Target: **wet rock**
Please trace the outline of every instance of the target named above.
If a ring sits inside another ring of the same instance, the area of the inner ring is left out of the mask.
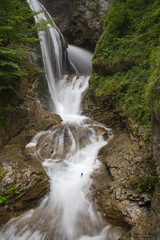
[[[106,0],[102,1],[100,0],[96,1],[88,0],[82,1],[78,0],[77,3],[76,8],[72,10],[74,11],[71,18],[69,31],[67,28],[66,34],[68,38],[68,41],[72,43],[72,42],[76,45],[83,46],[88,47],[86,46],[94,47],[98,40],[102,32],[101,16],[103,15],[106,9],[110,6],[111,2],[110,0],[108,1]]]
[[[78,145],[79,149],[86,147],[87,145],[91,143],[91,141],[89,137],[88,139],[88,135],[92,135],[95,131],[97,135],[97,137],[102,134],[105,133],[107,139],[107,130],[101,125],[98,126],[96,122],[91,122],[93,121],[89,120],[87,121],[86,122],[86,127],[85,125],[82,127],[71,124],[60,125],[56,125],[56,127],[52,127],[49,131],[44,131],[38,139],[36,147],[30,147],[25,149],[26,154],[27,154],[33,159],[37,157],[40,161],[44,161],[44,159],[48,159],[57,160],[61,161],[65,159],[72,149],[72,153],[77,151],[77,147]],[[89,128],[88,126],[89,123]]]
[[[151,201],[151,196],[146,193],[140,194],[136,194],[130,183],[128,175],[129,176],[132,172],[136,171],[137,165],[141,160],[144,153],[139,150],[139,152],[136,152],[132,149],[138,149],[138,142],[132,142],[127,133],[122,132],[122,133],[117,134],[110,140],[109,144],[104,147],[100,150],[98,159],[105,165],[98,170],[100,171],[94,173],[92,178],[93,180],[93,200],[95,203],[97,208],[108,221],[114,224],[122,226],[128,230],[133,227],[133,229],[141,223],[142,217],[144,223],[147,219],[149,210],[148,205]],[[106,165],[109,170],[110,174],[109,174],[105,166]]]
[[[151,204],[150,211],[141,235],[144,239],[149,240],[156,240],[160,239],[160,207],[159,209],[160,203],[160,193],[159,188],[160,190],[159,176],[158,179],[157,181],[153,197],[151,200]],[[160,143],[159,145],[160,139],[160,123],[157,117],[158,116],[153,115],[152,117],[153,131],[152,129],[153,153],[153,158],[154,164],[155,162],[157,176],[160,175],[159,161],[160,157]],[[149,199],[145,198],[146,201]]]
[[[87,92],[83,100],[84,114],[106,125],[107,127],[114,128],[114,134],[109,141],[107,145],[100,150],[98,158],[102,163],[103,166],[93,174],[93,185],[92,183],[93,200],[97,209],[101,212],[105,219],[113,224],[119,225],[124,227],[129,232],[119,239],[129,240],[134,239],[145,239],[147,230],[151,221],[148,217],[150,212],[150,206],[153,198],[152,193],[146,192],[138,188],[140,182],[144,180],[147,175],[151,173],[151,167],[145,163],[151,158],[150,146],[145,144],[143,140],[145,129],[141,128],[140,136],[133,134],[134,130],[127,120],[125,114],[121,114],[119,110],[113,108],[112,103],[105,105],[102,103],[104,102],[103,97],[97,100],[90,91],[88,95]]]
[[[68,0],[67,1],[63,0],[55,0],[51,1],[47,0],[39,0],[43,4],[53,17],[57,17],[56,21],[55,21],[57,25],[64,35],[69,43],[77,46],[81,46],[92,49],[94,48],[102,32],[102,28],[101,17],[111,4],[112,0],[99,0],[95,1],[91,0],[78,0],[74,1]]]
[[[43,197],[47,193],[49,189],[49,184],[48,177],[45,172],[43,168],[42,163],[34,154],[35,148],[30,149],[29,154],[26,150],[25,146],[29,143],[33,136],[37,134],[38,132],[47,130],[52,127],[61,123],[62,119],[57,115],[52,113],[45,110],[42,103],[38,99],[39,94],[36,89],[34,84],[32,84],[24,97],[24,101],[19,108],[19,115],[16,111],[12,122],[13,124],[21,122],[21,127],[15,127],[14,132],[12,128],[10,137],[7,137],[7,144],[0,148],[0,169],[1,173],[0,182],[0,213],[1,217],[0,221],[0,225],[4,224],[7,221],[12,217],[18,215],[24,211],[34,207]],[[7,131],[9,132],[11,127],[10,125]]]

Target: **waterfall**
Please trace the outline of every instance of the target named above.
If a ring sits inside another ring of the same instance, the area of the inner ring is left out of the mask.
[[[52,101],[55,103],[57,98],[56,83],[57,80],[60,79],[63,73],[63,61],[65,61],[63,58],[63,53],[62,44],[65,44],[65,42],[62,35],[57,27],[53,21],[52,22],[47,24],[45,29],[42,31],[38,32],[39,37],[41,40],[40,42],[43,59],[44,68],[45,72],[45,77],[46,77]],[[35,15],[35,20],[36,22],[41,21],[49,21],[47,20],[52,18],[42,5],[36,0],[28,0],[31,9],[35,12],[39,12],[39,14]]]
[[[91,73],[92,69],[92,54],[89,52],[79,47],[73,46],[74,45],[69,45],[68,48],[68,53],[70,61],[76,71],[77,74],[84,74]]]
[[[103,139],[103,135],[107,130],[105,127],[82,115],[81,103],[83,92],[87,89],[89,82],[89,76],[77,76],[71,77],[63,74],[63,60],[62,45],[63,37],[54,23],[48,25],[49,28],[39,33],[39,37],[42,39],[41,44],[43,58],[46,77],[53,102],[55,106],[54,110],[62,117],[63,123],[55,129],[38,133],[26,147],[29,148],[36,147],[35,154],[38,159],[43,159],[43,165],[50,179],[50,191],[37,208],[31,210],[16,218],[13,218],[0,229],[0,239],[3,240],[107,240],[119,240],[119,233],[113,230],[112,226],[108,225],[103,219],[99,213],[95,211],[94,207],[89,200],[91,198],[90,191],[92,183],[91,174],[101,165],[97,157],[98,152],[107,142]],[[77,72],[85,73],[91,70],[91,54],[82,49],[71,46],[69,55],[71,63],[75,66]],[[36,0],[29,1],[30,6],[33,11],[40,11],[45,8]],[[40,19],[46,20],[51,16],[46,12],[41,12],[35,18],[36,22]],[[82,57],[84,54],[87,67],[83,71]],[[79,63],[82,67],[77,67]]]

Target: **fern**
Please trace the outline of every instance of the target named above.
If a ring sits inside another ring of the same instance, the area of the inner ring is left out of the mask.
[[[27,1],[21,0],[0,0],[0,128],[6,122],[6,115],[8,110],[13,110],[17,104],[18,94],[16,90],[21,78],[27,77],[29,72],[34,71],[36,72],[40,70],[35,63],[31,63],[29,59],[30,51],[34,51],[34,49],[40,41],[37,37],[37,30],[43,30],[46,26],[47,22],[43,21],[36,24],[34,23],[33,16],[39,14],[39,12],[32,12],[29,7]]]

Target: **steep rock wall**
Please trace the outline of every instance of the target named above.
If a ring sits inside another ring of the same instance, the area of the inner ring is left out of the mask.
[[[93,174],[92,179],[93,177],[92,194],[96,207],[108,221],[114,224],[119,225],[124,227],[128,233],[124,234],[122,239],[129,240],[134,236],[134,239],[145,239],[146,223],[148,219],[148,215],[150,212],[150,207],[153,197],[153,191],[152,193],[145,189],[146,191],[140,189],[145,181],[147,174],[150,174],[150,166],[148,162],[152,156],[151,145],[146,145],[141,136],[135,135],[131,126],[130,126],[126,116],[118,109],[113,108],[112,104],[103,105],[103,97],[96,98],[93,93],[89,90],[83,101],[84,110],[84,114],[99,122],[104,124],[111,129],[110,131],[113,135],[106,146],[105,146],[100,150],[98,158],[102,163],[101,168]],[[142,185],[139,184],[141,181]]]
[[[11,218],[16,216],[36,206],[37,204],[49,190],[50,185],[47,176],[40,159],[36,158],[34,151],[36,149],[30,149],[25,147],[35,135],[41,131],[44,131],[55,125],[59,125],[61,122],[61,117],[46,110],[40,99],[39,89],[36,74],[33,78],[22,81],[19,87],[19,93],[21,96],[21,102],[17,109],[11,112],[9,116],[9,124],[5,130],[1,134],[0,159],[0,213],[1,217],[0,222],[1,226]]]
[[[89,0],[59,0],[61,1],[55,0],[50,1],[48,0],[39,0],[45,7],[49,12],[53,18],[58,18],[55,21],[57,25],[60,29],[69,43],[72,44],[85,47],[89,49],[93,50],[102,32],[102,23],[101,18],[106,10],[110,7],[112,0],[95,0],[97,1]]]
[[[103,181],[98,185],[102,187],[101,192],[106,193],[111,197],[113,205],[116,206],[116,201],[120,201],[125,196],[129,205],[138,204],[141,212],[135,222],[131,221],[131,231],[120,239],[127,240],[135,240],[139,239],[156,240],[160,238],[160,228],[159,224],[160,216],[159,210],[160,202],[159,186],[160,166],[159,162],[160,152],[159,146],[160,134],[159,130],[160,124],[159,95],[159,57],[160,53],[159,40],[159,29],[160,24],[159,17],[156,13],[159,8],[159,2],[155,0],[154,2],[146,1],[125,1],[115,0],[105,19],[105,29],[96,47],[93,59],[93,72],[90,82],[90,89],[86,100],[84,100],[84,105],[86,113],[97,121],[101,121],[115,130],[115,137],[113,145],[107,147],[100,154],[100,158],[106,166],[111,178],[106,191],[103,189]],[[116,216],[128,221],[127,218],[131,216],[126,205],[124,209],[116,208],[112,217]],[[123,173],[124,179],[118,177],[119,181],[115,181],[118,175],[117,171]],[[101,202],[101,196],[97,194],[98,202],[101,207],[106,204]],[[124,188],[120,190],[123,185],[119,186],[121,181],[125,180]],[[114,191],[114,181],[116,183],[116,187],[119,192]],[[105,208],[109,208],[108,203]],[[98,188],[95,187],[98,194]],[[132,193],[129,196],[127,192]],[[133,147],[137,145],[136,149]],[[108,209],[105,213],[106,216]],[[126,158],[126,164],[124,163]]]

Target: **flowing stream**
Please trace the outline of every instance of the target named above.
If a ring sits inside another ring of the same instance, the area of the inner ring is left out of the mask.
[[[30,148],[36,146],[35,153],[42,161],[50,180],[50,191],[37,208],[11,220],[0,229],[0,240],[117,240],[119,237],[119,232],[115,230],[109,225],[105,223],[99,213],[96,212],[90,201],[90,189],[92,182],[91,175],[95,169],[100,168],[100,163],[97,158],[98,151],[107,143],[103,138],[103,134],[108,130],[103,126],[94,122],[81,114],[81,103],[83,92],[88,88],[89,80],[89,76],[78,75],[71,78],[64,74],[65,64],[64,56],[62,45],[64,43],[63,36],[53,22],[47,25],[49,28],[39,33],[39,37],[42,39],[41,46],[45,71],[50,93],[53,103],[53,111],[60,115],[63,120],[62,124],[55,129],[38,133],[26,147]],[[70,62],[75,69],[76,73],[86,74],[91,72],[91,54],[83,49],[72,46],[69,46],[68,51]],[[28,1],[33,11],[40,11],[45,8],[36,0]],[[35,18],[36,21],[51,18],[47,12],[41,12]]]

